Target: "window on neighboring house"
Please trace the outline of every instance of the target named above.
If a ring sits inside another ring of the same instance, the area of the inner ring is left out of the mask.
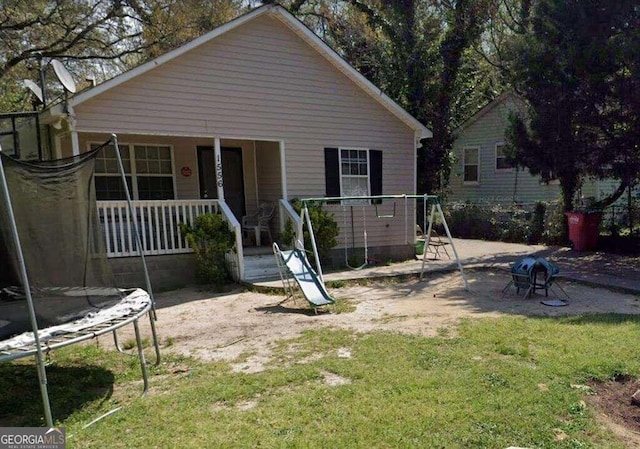
[[[325,148],[325,166],[326,196],[330,197],[347,196],[375,196],[382,195],[382,151],[375,150],[344,148]]]
[[[514,165],[510,163],[507,159],[506,152],[505,154],[506,146],[502,143],[498,143],[495,148],[496,158],[496,170],[508,170],[514,168]]]
[[[173,167],[171,156],[171,147],[162,145],[137,145],[119,144],[126,180],[133,200],[147,200],[174,199]],[[123,187],[114,146],[109,144],[101,150],[96,159],[95,181],[96,191],[97,200],[121,200],[127,198]],[[91,148],[98,148],[98,144],[92,144]]]
[[[463,151],[463,161],[464,175],[463,182],[468,183],[479,183],[479,152],[478,148],[465,148]]]

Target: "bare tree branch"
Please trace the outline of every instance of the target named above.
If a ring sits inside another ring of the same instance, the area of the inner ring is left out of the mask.
[[[0,56],[0,79],[4,78],[17,67],[35,58],[48,57],[63,57],[81,60],[90,59],[116,59],[134,53],[139,53],[152,46],[152,42],[142,43],[141,33],[140,29],[130,29],[133,24],[145,19],[132,16],[131,12],[144,11],[143,0],[100,0],[89,2],[78,0],[56,1],[54,5],[44,0],[33,0],[32,4],[28,5],[18,2],[0,11]]]

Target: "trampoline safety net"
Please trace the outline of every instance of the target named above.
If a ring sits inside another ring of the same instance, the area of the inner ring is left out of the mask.
[[[49,161],[25,162],[14,159],[1,153],[12,207],[21,244],[35,309],[39,329],[75,320],[117,303],[128,293],[117,288],[104,248],[104,239],[97,211],[94,184],[94,172],[95,158],[99,149],[71,158]],[[20,266],[6,202],[0,198],[0,340],[31,329],[27,304],[20,280]]]

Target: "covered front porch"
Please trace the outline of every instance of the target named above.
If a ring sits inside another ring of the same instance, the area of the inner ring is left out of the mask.
[[[235,244],[233,250],[226,254],[226,262],[234,280],[239,281],[251,280],[260,274],[250,272],[252,268],[246,269],[247,256],[261,256],[275,265],[270,255],[269,247],[272,242],[264,242],[264,246],[258,248],[253,245],[245,248],[245,244],[249,240],[239,221],[224,200],[202,199],[204,200],[152,200],[146,201],[132,200],[133,216],[125,200],[107,201],[97,201],[98,215],[103,227],[107,256],[112,259],[139,256],[139,251],[133,226],[138,225],[143,253],[147,256],[160,256],[184,254],[192,252],[179,230],[179,223],[192,224],[197,216],[207,213],[221,214],[235,234]],[[278,200],[276,210],[281,222],[292,221],[297,229],[300,218],[286,200]],[[256,259],[256,270],[263,270],[262,263]]]
[[[260,139],[226,138],[214,136],[168,136],[118,133],[117,138],[132,199],[137,200],[182,200],[211,199],[224,200],[238,221],[244,216],[253,214],[262,202],[276,202],[281,198],[286,198],[285,150],[283,141]],[[113,145],[106,145],[98,156],[96,163],[95,183],[97,200],[123,200],[125,197]],[[79,133],[74,140],[73,133],[58,141],[57,157],[66,157],[99,147],[112,136],[100,133]],[[61,149],[72,149],[72,155]],[[274,222],[274,230],[278,230],[278,223]]]
[[[214,213],[222,215],[236,235],[235,249],[227,257],[227,263],[235,280],[245,280],[245,257],[247,252],[254,253],[260,244],[266,250],[279,235],[288,216],[295,222],[299,219],[286,200],[286,177],[284,169],[284,145],[283,141],[208,137],[118,135],[118,146],[122,155],[127,181],[131,194],[134,213],[130,213],[126,202],[113,145],[106,146],[96,160],[96,191],[99,217],[103,225],[108,258],[121,258],[139,255],[134,230],[134,215],[141,230],[141,245],[145,255],[154,256],[191,253],[179,230],[179,223],[192,223],[199,214]],[[267,223],[268,230],[242,226],[244,217],[251,217],[265,204],[269,204],[274,211]],[[104,135],[87,133],[79,135],[78,144],[80,148],[94,148],[106,140]]]

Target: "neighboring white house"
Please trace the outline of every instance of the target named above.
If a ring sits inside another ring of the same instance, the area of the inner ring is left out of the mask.
[[[193,200],[210,201],[236,228],[243,216],[253,214],[261,203],[272,202],[280,207],[271,223],[272,235],[277,235],[287,218],[295,218],[285,200],[298,198],[366,193],[370,195],[416,192],[416,152],[421,138],[431,137],[431,132],[349,65],[310,30],[281,6],[266,5],[238,18],[166,54],[72,97],[66,106],[59,104],[46,113],[42,120],[62,128],[54,137],[58,157],[86,152],[116,134],[126,157],[127,178],[137,204],[149,227],[147,252],[158,255],[187,251],[174,241],[179,202],[193,206]],[[368,246],[379,248],[381,254],[409,254],[412,248],[406,241],[404,209],[394,218],[378,218],[373,208],[367,208]],[[103,218],[121,209],[123,195],[113,149],[107,149],[97,161],[96,192],[103,205]],[[111,257],[130,255],[130,246],[121,237],[114,224]],[[243,278],[242,243],[239,239],[239,277]],[[342,207],[332,206],[337,222],[342,225]],[[363,219],[355,224],[355,235],[362,233]]]
[[[504,93],[480,110],[454,131],[454,142],[453,149],[456,161],[451,172],[449,188],[450,192],[449,199],[453,201],[463,201],[497,203],[533,203],[540,200],[557,200],[560,194],[560,185],[556,182],[543,183],[539,176],[532,176],[527,169],[517,169],[508,163],[505,157],[505,130],[507,126],[510,112],[524,109],[523,103],[514,94]]]
[[[524,102],[513,93],[504,93],[480,110],[454,131],[454,140],[453,150],[456,161],[451,173],[449,199],[453,201],[463,201],[507,204],[511,203],[530,204],[540,201],[555,201],[560,199],[560,186],[558,181],[545,182],[538,176],[531,175],[528,169],[516,169],[508,163],[504,156],[505,131],[509,122],[509,114],[514,111],[526,114]],[[587,177],[582,184],[579,195],[583,197],[592,197],[598,200],[612,193],[620,183],[612,179],[598,180]]]

